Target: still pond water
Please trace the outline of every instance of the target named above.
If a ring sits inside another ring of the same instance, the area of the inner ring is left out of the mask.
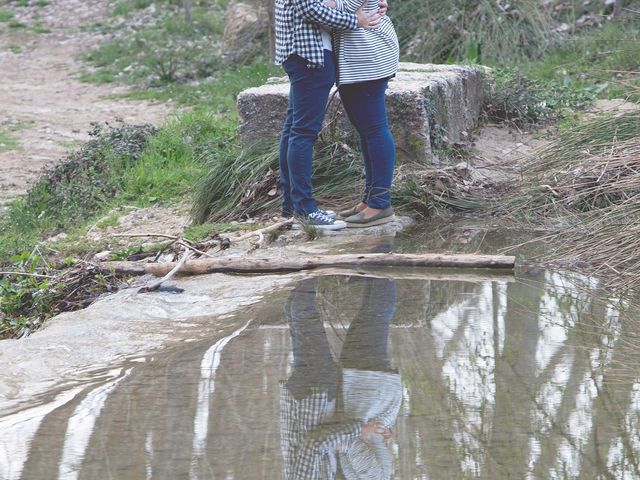
[[[224,332],[97,372],[92,382],[52,392],[46,400],[0,419],[0,479],[48,480],[53,479],[302,479],[310,478],[417,479],[640,479],[640,327],[623,300],[598,297],[594,280],[554,271],[520,272],[514,277],[455,272],[425,274],[390,269],[386,274],[309,276],[236,315]]]

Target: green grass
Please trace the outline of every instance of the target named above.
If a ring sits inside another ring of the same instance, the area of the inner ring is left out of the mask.
[[[118,16],[127,16],[131,15],[134,11],[146,8],[154,2],[151,0],[122,0],[117,2],[111,15]]]
[[[230,151],[236,149],[235,132],[237,125],[235,118],[217,116],[201,111],[193,111],[172,119],[157,132],[143,141],[139,136],[139,130],[126,127],[112,131],[99,131],[93,141],[69,156],[67,161],[54,168],[38,181],[25,197],[11,204],[7,215],[0,220],[0,261],[30,249],[41,239],[49,237],[61,231],[74,231],[81,232],[118,206],[127,205],[139,206],[170,205],[187,200],[192,196],[193,187],[206,172],[206,162],[217,157],[228,156]]]
[[[571,37],[561,46],[551,51],[542,60],[535,62],[521,63],[520,68],[527,76],[547,82],[554,82],[575,89],[590,89],[604,98],[630,97],[631,100],[640,101],[637,90],[640,86],[640,41],[640,21],[623,21],[606,23],[602,29]],[[634,85],[637,91],[634,95]]]
[[[223,148],[227,138],[233,133],[235,123],[216,118],[210,114],[190,112],[168,123],[151,139],[139,161],[125,169],[122,176],[122,196],[125,201],[133,201],[144,206],[159,203],[166,203],[189,195],[193,185],[202,174],[203,168],[203,157],[209,148],[216,150]]]
[[[277,169],[278,160],[277,145],[261,150],[242,150],[239,145],[232,144],[227,150],[208,153],[205,173],[196,185],[192,217],[195,223],[227,221],[250,217],[278,209],[279,197],[273,194],[277,191],[278,180]],[[357,152],[340,143],[318,145],[314,161],[313,179],[314,183],[314,195],[318,201],[324,205],[330,206],[355,202],[362,187],[362,170]]]
[[[41,176],[24,197],[12,203],[7,214],[0,219],[0,259],[4,260],[13,255],[29,250],[38,240],[67,229],[69,225],[77,226],[98,212],[108,207],[121,188],[123,171],[132,166],[140,157],[148,138],[152,131],[149,127],[135,128],[126,126],[106,132],[95,129],[93,139],[79,150],[70,154],[64,161],[50,168]]]
[[[49,28],[38,22],[34,24],[29,28],[35,33],[42,34],[47,34],[52,32],[53,31]]]
[[[14,44],[10,44],[8,47],[11,52],[15,54],[18,54],[22,52],[22,48],[20,45]]]
[[[4,131],[0,128],[0,153],[11,150],[15,150],[20,146],[17,140],[11,133]]]
[[[5,22],[9,22],[13,19],[14,15],[15,14],[11,11],[4,9],[0,9],[0,22],[7,23]]]
[[[517,68],[496,69],[492,70],[496,83],[495,89],[492,97],[486,101],[484,108],[484,114],[491,122],[509,122],[518,126],[523,127],[561,121],[574,118],[577,111],[583,110],[594,102],[599,91],[592,86],[561,83],[554,79],[534,80],[522,74]]]
[[[255,64],[224,69],[215,72],[211,77],[196,84],[172,83],[153,88],[141,89],[136,89],[131,92],[117,96],[117,98],[126,98],[138,100],[146,100],[166,102],[171,101],[183,106],[189,106],[195,109],[202,109],[212,112],[229,114],[235,117],[235,104],[238,93],[244,89],[262,84],[271,76],[282,74],[281,70],[274,66],[257,61]],[[105,72],[105,77],[112,74]]]
[[[155,14],[146,22],[145,27],[132,33],[128,31],[116,39],[105,43],[86,55],[85,59],[94,67],[94,71],[85,74],[82,79],[102,83],[117,81],[140,87],[162,87],[170,85],[205,80],[219,73],[222,63],[220,58],[219,45],[224,27],[223,18],[224,8],[215,1],[213,5],[201,6],[195,5],[193,12],[193,24],[188,24],[181,14],[165,2],[158,2]],[[140,8],[144,8],[150,3],[146,1],[119,2],[114,11],[119,15],[129,15]],[[115,29],[122,28],[115,25]]]
[[[198,225],[193,225],[184,230],[184,235],[186,239],[196,242],[202,241],[216,234],[220,234],[229,233],[237,231],[255,230],[263,227],[264,225],[257,223],[248,224],[230,223],[220,222],[222,223],[206,223]]]

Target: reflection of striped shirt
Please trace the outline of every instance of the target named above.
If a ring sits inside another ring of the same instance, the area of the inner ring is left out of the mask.
[[[280,392],[280,430],[281,445],[284,463],[285,479],[290,480],[330,480],[335,478],[336,472],[336,459],[335,450],[338,445],[345,445],[350,439],[358,437],[361,432],[360,422],[352,421],[348,423],[336,423],[335,418],[335,400],[330,400],[326,391],[318,390],[309,396],[297,401],[282,382]]]
[[[388,16],[384,16],[379,27],[374,30],[366,30],[362,28],[355,30],[334,30],[334,38],[336,43],[334,51],[337,59],[338,73],[338,81],[339,85],[356,83],[392,77],[397,72],[399,61],[399,48],[397,36],[392,22]],[[336,0],[338,9],[347,12],[355,12],[362,4],[362,0]],[[379,0],[369,0],[366,12],[372,12],[379,10]]]

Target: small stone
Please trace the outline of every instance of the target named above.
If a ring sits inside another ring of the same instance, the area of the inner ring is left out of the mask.
[[[109,257],[112,252],[107,250],[95,254],[94,256],[95,260],[100,261],[100,262],[104,261]]]

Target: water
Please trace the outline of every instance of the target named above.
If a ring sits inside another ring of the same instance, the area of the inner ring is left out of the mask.
[[[550,271],[520,272],[516,278],[446,274],[408,278],[407,271],[390,270],[383,276],[335,275],[309,277],[235,316],[225,332],[147,357],[134,359],[97,373],[92,382],[70,389],[60,388],[42,402],[0,418],[0,479],[271,479],[292,478],[497,479],[640,479],[640,355],[637,318],[623,300],[598,297],[596,280]]]

